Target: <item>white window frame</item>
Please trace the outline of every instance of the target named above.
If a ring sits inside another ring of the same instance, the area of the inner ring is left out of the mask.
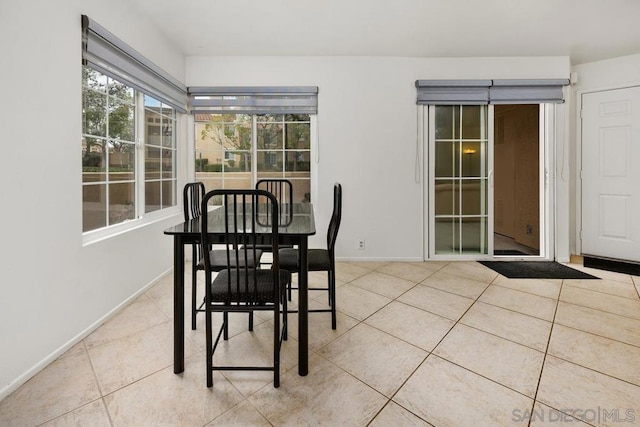
[[[146,127],[144,97],[144,93],[135,89],[134,95],[136,100],[135,107],[134,120],[136,155],[135,163],[136,167],[134,178],[135,211],[134,218],[115,224],[82,232],[82,245],[87,246],[168,218],[181,213],[181,192],[177,190],[180,188],[180,147],[178,135],[184,119],[183,115],[174,110],[175,118],[175,127],[172,135],[174,140],[173,144],[174,158],[173,176],[175,196],[175,205],[145,213],[145,141]],[[81,182],[82,186],[86,185]]]

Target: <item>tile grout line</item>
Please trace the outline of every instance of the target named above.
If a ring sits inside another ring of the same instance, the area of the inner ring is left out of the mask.
[[[538,394],[542,377],[544,371],[547,358],[547,355],[549,355],[549,349],[551,340],[556,322],[555,322],[557,314],[559,308],[560,298],[564,284],[564,278],[561,283],[560,292],[558,298],[556,302],[556,308],[554,312],[554,316],[549,334],[549,337],[547,341],[547,345],[545,350],[540,372],[531,410],[531,414],[528,426],[530,426],[533,418],[534,410],[536,403],[547,406],[559,412],[569,416],[573,419],[577,420],[586,424],[592,425],[583,420],[580,420],[574,417],[570,414],[566,414],[566,413],[542,402],[538,402]]]
[[[554,313],[550,328],[546,346],[544,353],[536,388],[533,399],[533,403],[531,409],[531,414],[528,425],[530,427],[533,415],[535,406],[538,401],[538,395],[540,387],[542,376],[544,371],[551,340],[553,333],[561,296],[564,283],[563,279],[560,285],[560,289],[556,301]]]
[[[640,348],[640,345],[632,344],[618,339],[603,335],[590,331],[579,328],[575,326],[567,325],[558,322],[557,325],[570,329],[591,335],[604,339],[618,343],[626,345],[637,348]]]
[[[104,408],[108,418],[110,425],[113,426],[114,424],[111,414],[106,403],[104,399],[105,395],[102,389],[102,387],[98,378],[94,364],[92,359],[89,353],[89,350],[86,345],[85,340],[82,340],[82,344],[88,360],[97,386],[100,394],[100,400]]]
[[[108,419],[111,426],[113,426],[113,422],[111,418],[110,414],[104,401],[104,396],[99,383],[93,364],[89,355],[88,350],[85,343],[83,338],[81,342],[83,351],[86,355],[88,361],[97,387],[100,395],[99,397],[95,399],[73,408],[63,413],[56,415],[53,417],[42,422],[36,425],[41,426],[61,418],[74,412],[75,411],[92,404],[95,402],[100,401],[104,409]],[[61,360],[59,358],[55,360]]]
[[[249,395],[245,396],[233,383],[231,380],[224,375],[224,371],[219,371],[220,374],[225,380],[237,393],[243,397],[237,404],[229,408],[225,411],[218,415],[212,419],[207,421],[203,426],[207,426],[229,413],[240,406],[245,402],[249,405],[265,420],[272,426],[274,425],[265,414],[264,414],[250,402],[249,398],[267,387],[273,386],[271,383],[266,384],[264,387],[260,388]],[[206,351],[202,351],[202,353],[206,353]],[[295,369],[295,366],[290,369]]]
[[[615,313],[601,309],[592,307],[585,305],[559,299],[558,302],[561,302],[566,304],[584,308],[602,313],[604,313],[618,317],[626,319],[635,321],[640,323],[640,319],[623,315]]]
[[[582,291],[586,291],[608,296],[622,298],[628,300],[634,301],[638,301],[638,298],[625,296],[602,291],[601,290],[591,289],[587,287],[579,286],[569,283],[564,285],[568,288],[577,289]],[[633,283],[628,285],[635,287]],[[628,284],[629,283],[619,282],[618,283]],[[605,279],[600,279],[603,280]]]
[[[499,284],[501,283],[497,283],[492,285],[495,286],[500,287],[500,288],[514,291],[523,293],[528,295],[535,296],[548,299],[555,301],[557,300],[557,297],[554,298],[547,296],[537,294],[523,290],[510,287]],[[559,292],[558,295],[559,297]]]
[[[576,290],[599,295],[605,297],[609,297],[613,299],[619,299],[622,301],[632,301],[638,303],[639,301],[635,297],[631,297],[600,291],[602,290],[593,289],[586,287],[578,286],[570,284],[563,285],[568,289]],[[636,287],[632,284],[626,284],[634,288]]]

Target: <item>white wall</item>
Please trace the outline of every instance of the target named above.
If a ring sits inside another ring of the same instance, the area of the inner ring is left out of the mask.
[[[608,89],[640,84],[640,54],[639,54],[573,66],[573,70],[577,75],[577,82],[574,89],[580,91]]]
[[[577,81],[572,87],[572,96],[573,100],[571,112],[571,136],[570,140],[571,154],[570,158],[571,162],[570,167],[572,173],[571,192],[573,196],[571,200],[571,217],[576,219],[571,232],[571,253],[580,254],[581,250],[581,245],[579,237],[579,232],[581,224],[581,189],[579,176],[581,168],[581,122],[579,116],[581,105],[581,94],[589,92],[640,85],[640,54],[612,59],[583,64],[572,67],[572,71]]]
[[[180,216],[162,220],[129,233],[83,247],[80,150],[81,122],[81,38],[80,15],[85,13],[180,80],[184,79],[184,59],[138,14],[123,0],[74,0],[58,1],[42,0],[3,2],[0,6],[0,38],[2,45],[0,124],[2,131],[2,157],[0,171],[0,235],[3,243],[0,273],[0,400],[76,341],[122,303],[169,270],[172,264],[171,239],[161,231],[180,221]]]
[[[310,243],[322,245],[332,206],[331,191],[333,182],[340,181],[343,186],[343,219],[337,243],[337,256],[341,259],[394,260],[423,260],[423,176],[420,172],[416,183],[416,148],[417,114],[415,81],[419,79],[510,78],[569,78],[569,57],[507,58],[398,58],[350,57],[187,57],[186,80],[189,86],[258,85],[310,85],[319,87],[319,160],[317,177],[318,191],[314,200],[319,237]],[[356,250],[356,241],[366,239],[366,250]],[[566,221],[561,226],[564,234],[569,227]]]

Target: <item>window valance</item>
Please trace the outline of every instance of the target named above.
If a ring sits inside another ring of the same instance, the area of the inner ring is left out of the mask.
[[[417,80],[415,84],[417,89],[417,104],[428,105],[472,105],[495,104],[521,104],[544,103],[564,103],[563,92],[563,86],[569,85],[569,79],[506,79],[484,80]]]
[[[258,114],[317,114],[317,102],[318,86],[288,86],[230,87],[188,87],[189,105],[191,114],[200,113],[227,113]]]
[[[487,104],[489,100],[489,88],[491,85],[492,80],[416,80],[417,92],[417,104],[448,105],[461,105],[459,104],[472,105]]]

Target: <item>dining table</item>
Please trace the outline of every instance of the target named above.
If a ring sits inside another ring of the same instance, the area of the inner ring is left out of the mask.
[[[316,233],[313,207],[312,203],[294,203],[292,207],[292,220],[278,227],[279,244],[297,246],[299,263],[298,284],[298,372],[300,376],[308,375],[308,238]],[[201,238],[201,223],[200,218],[194,218],[164,230],[164,234],[173,237],[173,260],[174,316],[173,320],[174,334],[174,373],[178,374],[184,371],[185,313],[184,304],[185,247],[195,243],[199,245]],[[224,233],[224,215],[220,215],[221,209],[213,209],[207,213],[208,231],[213,237],[220,236]],[[258,234],[270,235],[271,227],[263,227],[255,230]]]

